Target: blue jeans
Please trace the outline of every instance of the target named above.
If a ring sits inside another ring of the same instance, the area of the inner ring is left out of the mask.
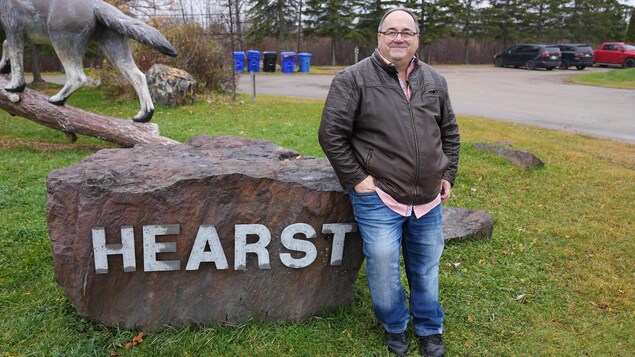
[[[363,239],[363,248],[366,259],[366,274],[375,316],[389,333],[400,333],[405,331],[412,313],[413,325],[416,335],[423,336],[442,333],[444,313],[438,301],[438,267],[444,244],[442,229],[442,209],[440,204],[427,214],[418,219],[413,215],[407,218],[387,208],[375,192],[360,194],[351,189],[349,195],[359,229]],[[406,295],[401,282],[400,263],[400,246],[403,253],[404,262],[410,293],[410,313],[406,305]]]

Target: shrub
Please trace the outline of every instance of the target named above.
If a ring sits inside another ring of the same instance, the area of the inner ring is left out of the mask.
[[[225,49],[215,37],[207,33],[204,28],[196,24],[180,24],[172,26],[163,26],[161,31],[175,48],[177,52],[177,57],[168,57],[147,46],[131,40],[131,47],[134,59],[140,70],[145,73],[153,65],[159,63],[184,70],[191,74],[197,81],[200,87],[210,90],[227,90],[231,84],[232,66],[227,61]],[[103,61],[103,66],[89,73],[100,82],[106,96],[122,99],[134,99],[136,95],[132,87],[107,60]]]

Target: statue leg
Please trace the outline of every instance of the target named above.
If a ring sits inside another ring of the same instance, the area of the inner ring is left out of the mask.
[[[2,56],[0,59],[0,74],[9,74],[11,70],[10,62],[9,57],[9,50],[8,41],[4,39],[2,47]]]
[[[86,83],[87,79],[83,71],[82,59],[86,48],[87,42],[86,36],[70,36],[66,33],[50,33],[51,41],[65,71],[66,77],[66,82],[62,89],[56,94],[49,98],[49,102],[59,105],[63,105],[70,95]]]
[[[24,40],[20,35],[12,34],[7,30],[8,56],[11,66],[11,80],[4,89],[9,92],[21,92],[25,89],[25,84],[23,62],[23,54]]]
[[[136,122],[147,122],[151,120],[154,112],[154,106],[149,92],[146,78],[144,74],[139,70],[134,61],[130,47],[130,40],[127,38],[111,30],[104,30],[97,39],[101,47],[103,52],[110,62],[133,87],[136,92],[140,102],[140,109],[133,119]]]

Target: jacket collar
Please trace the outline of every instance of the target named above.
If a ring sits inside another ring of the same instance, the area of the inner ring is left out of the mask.
[[[375,49],[374,53],[372,54],[371,59],[374,62],[387,72],[390,74],[397,74],[398,72],[394,64],[390,63],[386,63],[386,61],[380,53],[378,49]],[[414,62],[414,66],[413,71],[417,69],[420,65],[420,61],[418,59],[415,54],[411,61]]]

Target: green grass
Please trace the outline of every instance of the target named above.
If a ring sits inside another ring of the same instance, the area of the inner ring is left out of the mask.
[[[447,245],[440,270],[441,299],[447,316],[445,337],[449,356],[635,356],[635,205],[635,145],[604,140],[473,117],[459,117],[462,139],[461,163],[450,206],[487,210],[497,222],[492,239]],[[112,351],[122,356],[388,356],[381,340],[381,327],[374,321],[363,270],[356,284],[353,304],[300,324],[252,322],[239,327],[197,326],[145,334],[143,343],[126,350],[124,345],[140,332],[111,328],[80,318],[54,279],[52,256],[45,222],[46,180],[49,171],[72,164],[111,144],[83,136],[71,144],[63,134],[24,119],[0,113],[0,330],[0,356],[108,356]],[[236,103],[221,95],[200,98],[196,104],[178,108],[158,107],[154,121],[161,126],[162,134],[182,142],[196,135],[233,135],[267,139],[310,156],[323,156],[316,137],[323,103],[319,101],[259,96],[255,102],[242,95]],[[515,148],[530,151],[545,161],[545,168],[524,170],[494,156],[475,150],[473,143],[511,141]],[[108,115],[129,117],[136,113],[138,104],[106,101],[96,89],[84,88],[70,98],[69,104]],[[409,355],[418,355],[414,345]]]
[[[617,69],[605,72],[593,73],[588,73],[574,76],[569,78],[569,80],[575,83],[605,87],[627,89],[635,89],[635,68],[629,68],[627,69]]]

